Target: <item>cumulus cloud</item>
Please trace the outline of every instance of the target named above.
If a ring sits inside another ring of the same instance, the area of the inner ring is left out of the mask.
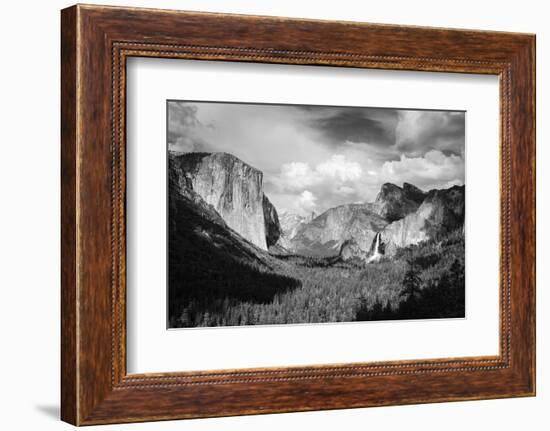
[[[390,161],[383,164],[380,173],[382,177],[389,181],[399,184],[406,182],[412,183],[425,190],[447,187],[464,183],[464,161],[462,157],[453,154],[447,155],[437,150],[433,150],[420,157],[409,157],[402,155],[399,161]]]
[[[304,190],[299,196],[297,203],[297,208],[299,212],[304,214],[308,214],[315,210],[317,206],[317,199],[314,194],[307,190]]]
[[[272,187],[272,192],[280,194],[287,193],[295,195],[295,202],[292,206],[301,210],[300,212],[308,212],[315,207],[323,211],[333,206],[359,199],[362,187],[363,169],[359,163],[348,159],[345,155],[336,154],[328,159],[323,161],[312,167],[308,163],[300,162],[292,162],[282,165],[278,175],[274,175],[267,179],[268,184]]]
[[[353,181],[361,177],[362,173],[362,168],[358,163],[346,160],[345,156],[339,154],[333,156],[331,159],[318,165],[316,170],[320,175],[334,179],[340,182]]]
[[[301,162],[291,162],[282,165],[280,174],[276,181],[283,189],[296,190],[300,190],[304,188],[318,183],[321,179],[317,172],[310,167],[309,164]]]
[[[345,156],[340,154],[336,154],[329,159],[318,164],[313,169],[308,163],[300,162],[290,162],[281,166],[280,174],[273,181],[278,184],[280,188],[290,190],[300,190],[311,187],[334,184],[336,186],[341,186],[347,183],[351,183],[359,179],[362,175],[362,167],[356,162],[347,160]]]

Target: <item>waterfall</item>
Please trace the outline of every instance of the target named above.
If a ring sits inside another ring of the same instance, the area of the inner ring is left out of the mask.
[[[381,234],[382,233],[378,232],[375,237],[374,244],[373,253],[369,259],[368,258],[368,262],[379,260],[382,255],[381,250]]]

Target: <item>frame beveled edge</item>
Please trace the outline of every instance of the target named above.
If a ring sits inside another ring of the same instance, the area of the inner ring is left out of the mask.
[[[534,216],[534,36],[513,34],[348,23],[106,7],[76,6],[62,11],[62,419],[74,424],[90,424],[369,406],[534,395],[534,348]],[[128,56],[141,56],[377,68],[498,74],[501,82],[501,290],[501,353],[498,357],[461,358],[302,367],[126,375],[125,358],[125,61]],[[340,38],[334,43],[322,41],[323,49],[308,40],[302,43],[274,37],[282,27],[291,37],[339,30]],[[206,34],[193,27],[205,20],[223,26],[222,34]],[[438,54],[438,42],[425,37],[436,34],[445,36],[456,48]],[[232,36],[237,28],[246,33],[258,28],[271,28],[269,34]],[[355,50],[343,50],[339,39],[359,41]],[[412,55],[403,55],[399,51],[406,42],[413,46]],[[479,43],[489,41],[501,44],[480,50]],[[175,23],[191,29],[186,33],[175,29]],[[532,217],[518,218],[518,207]],[[256,401],[247,396],[252,390],[256,393]],[[367,42],[376,36],[376,46]],[[389,55],[377,53],[378,46]],[[311,395],[303,400],[304,390]]]

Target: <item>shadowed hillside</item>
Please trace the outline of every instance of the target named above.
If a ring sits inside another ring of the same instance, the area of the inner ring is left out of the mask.
[[[172,318],[171,326],[195,326],[195,310],[208,311],[215,316],[216,310],[231,302],[246,300],[251,302],[268,303],[277,292],[283,292],[300,286],[300,282],[293,278],[282,275],[285,264],[247,241],[226,225],[217,212],[190,188],[182,187],[177,176],[170,170],[169,187],[169,314]],[[185,321],[179,321],[183,315]]]

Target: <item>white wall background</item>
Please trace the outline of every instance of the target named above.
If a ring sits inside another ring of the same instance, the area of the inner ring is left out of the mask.
[[[59,399],[59,155],[59,10],[72,3],[64,1],[48,1],[4,2],[0,19],[2,61],[0,67],[0,200],[0,287],[3,295],[0,301],[1,336],[0,373],[1,429],[24,429],[59,430],[71,427],[58,421]],[[316,2],[304,0],[179,0],[136,0],[112,2],[105,0],[100,3],[152,7],[389,23],[528,32],[537,33],[537,59],[538,221],[538,396],[533,398],[273,415],[99,427],[95,429],[173,430],[346,429],[466,430],[487,427],[504,431],[521,429],[544,430],[550,422],[550,342],[549,295],[544,291],[550,275],[544,264],[550,257],[550,229],[543,222],[550,217],[550,194],[544,190],[550,185],[550,170],[543,168],[550,163],[550,151],[544,143],[549,139],[550,127],[545,120],[550,117],[550,30],[545,2],[533,0],[497,1],[462,0],[453,4],[439,1],[360,2],[352,0]]]

